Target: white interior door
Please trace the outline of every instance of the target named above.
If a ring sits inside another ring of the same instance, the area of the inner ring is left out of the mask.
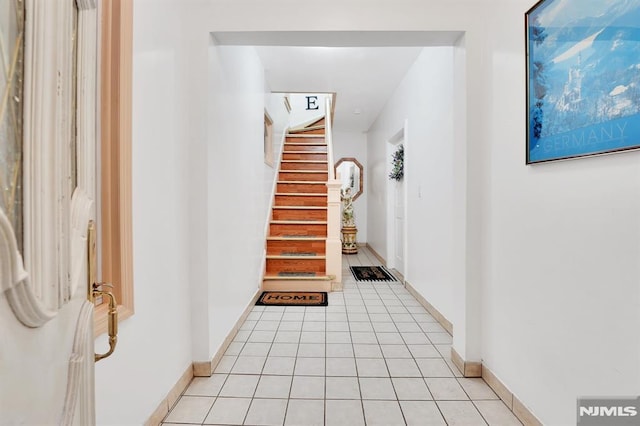
[[[404,179],[394,184],[394,264],[397,271],[404,275],[405,271],[404,270],[405,258],[404,249],[405,243],[404,239],[405,219],[405,190]]]
[[[93,305],[87,301],[87,225],[95,217],[96,172],[95,149],[96,145],[97,15],[95,0],[7,0],[0,3],[0,119],[0,176],[5,195],[0,203],[0,423],[35,425],[62,424],[91,425],[95,423],[94,392]]]

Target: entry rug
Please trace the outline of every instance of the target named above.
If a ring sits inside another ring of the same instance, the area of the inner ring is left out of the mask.
[[[393,275],[383,266],[351,266],[350,269],[356,280],[357,281],[397,281]]]
[[[328,302],[327,292],[286,292],[264,291],[257,301],[255,305],[274,306],[327,306]]]

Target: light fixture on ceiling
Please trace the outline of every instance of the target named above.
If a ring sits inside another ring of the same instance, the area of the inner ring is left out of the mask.
[[[354,115],[360,115],[361,113],[361,109],[359,108],[355,108],[353,112]]]

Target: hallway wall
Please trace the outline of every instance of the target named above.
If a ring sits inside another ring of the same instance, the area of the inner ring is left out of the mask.
[[[482,307],[483,362],[510,384],[521,399],[532,405],[546,425],[575,424],[576,396],[612,396],[640,394],[640,233],[640,151],[525,167],[525,118],[524,65],[521,17],[530,2],[520,1],[502,5],[500,14],[489,18],[485,23],[490,41],[492,71],[485,83],[490,96],[482,107],[487,109],[487,135],[491,191],[486,194],[490,206],[485,223],[485,249],[492,254],[483,279]]]
[[[525,129],[523,14],[534,2],[530,0],[401,0],[385,3],[327,0],[325,7],[301,3],[294,10],[286,0],[257,3],[246,1],[224,2],[208,18],[208,28],[217,31],[355,31],[464,30],[465,92],[462,114],[456,109],[455,138],[466,137],[466,145],[454,149],[469,160],[453,172],[463,181],[456,183],[457,194],[464,194],[464,211],[457,219],[462,225],[454,230],[455,275],[453,284],[454,302],[463,311],[454,316],[454,347],[468,360],[484,362],[546,425],[574,424],[577,395],[638,393],[640,346],[633,332],[640,325],[638,292],[640,247],[638,192],[639,188],[640,152],[529,167],[524,165]],[[295,19],[308,13],[316,18],[312,21]],[[243,13],[250,3],[254,14]],[[375,160],[369,156],[369,171]],[[374,226],[370,215],[368,229]]]
[[[456,229],[465,242],[454,249],[461,279],[453,277],[454,303],[461,306],[462,315],[454,315],[454,345],[468,360],[481,360],[547,425],[575,424],[575,397],[583,395],[638,394],[640,347],[636,331],[640,325],[640,266],[640,156],[639,152],[525,167],[523,13],[534,3],[530,0],[400,0],[382,3],[328,0],[322,9],[313,3],[297,3],[293,9],[289,1],[207,0],[178,1],[136,0],[134,15],[134,266],[136,315],[121,325],[120,346],[116,355],[96,366],[96,391],[99,425],[142,424],[189,364],[214,347],[208,339],[202,348],[201,334],[219,340],[232,320],[220,317],[224,311],[206,309],[213,297],[207,289],[225,285],[235,307],[225,312],[236,316],[256,288],[257,266],[247,265],[242,282],[225,271],[227,264],[208,264],[220,254],[247,252],[252,260],[263,230],[248,216],[252,239],[243,247],[228,228],[220,239],[207,225],[209,213],[234,221],[208,196],[223,195],[239,210],[250,205],[231,188],[207,188],[208,179],[229,171],[222,157],[208,151],[208,140],[220,153],[233,154],[245,148],[222,146],[223,139],[209,138],[207,80],[209,31],[465,30],[465,120],[456,112],[455,131],[469,138],[461,152],[469,159],[458,173],[466,183],[459,188],[465,196],[463,226]],[[257,65],[245,75],[252,82],[246,94],[248,100],[260,89]],[[374,170],[376,157],[368,156],[368,170]],[[316,16],[312,21],[297,19],[306,14]],[[252,194],[260,207],[263,194]],[[374,227],[372,215],[368,215],[369,231]],[[246,179],[262,179],[251,172]]]
[[[148,418],[171,387],[191,364],[190,266],[189,191],[189,149],[190,121],[197,112],[191,110],[188,71],[184,61],[188,48],[180,23],[184,14],[179,4],[164,3],[159,8],[156,1],[134,1],[132,177],[134,316],[120,323],[117,349],[112,356],[96,364],[96,416],[98,425],[140,425]],[[96,351],[103,351],[108,345],[104,335],[96,340]]]
[[[406,264],[405,279],[447,318],[453,318],[453,249],[452,245],[454,224],[453,205],[453,166],[454,162],[453,131],[454,112],[453,105],[453,47],[424,48],[399,86],[388,101],[367,134],[369,159],[367,172],[372,180],[372,192],[368,206],[370,245],[388,261],[392,253],[387,253],[387,204],[392,196],[387,193],[389,179],[387,171],[391,158],[387,154],[388,141],[403,129],[407,119],[408,127],[405,137],[405,175],[404,180],[406,200]]]
[[[370,190],[367,169],[367,142],[365,133],[351,132],[333,132],[334,150],[334,165],[340,158],[347,157],[354,157],[362,164],[364,177],[363,182],[363,194],[353,202],[356,225],[358,230],[357,237],[358,244],[362,244],[368,242],[367,223],[367,216],[368,194]]]
[[[263,145],[263,121],[265,105],[265,92],[264,69],[254,48],[250,47],[212,45],[209,50],[210,60],[209,71],[211,80],[208,93],[211,107],[208,119],[209,133],[208,158],[209,240],[210,248],[209,265],[210,269],[209,284],[209,359],[215,353],[259,287],[262,278],[265,241],[265,225],[269,212],[271,188],[276,169],[264,164]]]

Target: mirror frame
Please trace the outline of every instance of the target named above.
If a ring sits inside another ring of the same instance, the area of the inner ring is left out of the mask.
[[[352,157],[343,157],[336,162],[334,167],[334,171],[337,175],[338,171],[338,167],[344,162],[348,162],[350,161],[354,163],[358,167],[360,171],[359,188],[357,192],[353,196],[352,200],[355,201],[363,192],[363,181],[364,183],[363,167],[359,161]]]

